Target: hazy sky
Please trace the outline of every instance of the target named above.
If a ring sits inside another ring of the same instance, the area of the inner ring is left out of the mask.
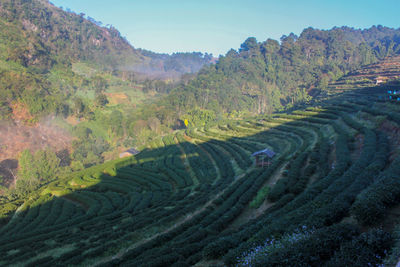
[[[300,34],[304,28],[311,27],[322,29],[329,29],[333,27],[346,25],[356,28],[367,28],[373,25],[381,25],[396,28],[400,27],[399,13],[400,9],[400,0],[251,0],[120,0],[116,1],[104,0],[49,0],[59,7],[68,8],[77,13],[82,13],[106,24],[110,24],[117,28],[130,42],[135,47],[164,53],[197,51],[211,53],[215,56],[226,53],[230,48],[238,49],[246,38],[252,36],[256,37],[259,42],[270,38],[278,40],[282,35],[291,33]]]

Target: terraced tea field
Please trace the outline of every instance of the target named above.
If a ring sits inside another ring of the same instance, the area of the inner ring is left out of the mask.
[[[192,266],[220,266],[224,265],[265,266],[369,266],[382,262],[381,257],[389,266],[399,259],[399,246],[396,217],[392,211],[400,201],[400,176],[399,139],[393,132],[400,124],[399,106],[395,103],[378,101],[377,95],[384,89],[361,89],[292,113],[238,120],[224,121],[218,124],[176,132],[158,139],[138,155],[90,168],[65,179],[51,183],[13,210],[18,205],[2,200],[2,210],[9,209],[9,215],[3,217],[0,229],[0,265],[33,266]],[[267,167],[255,167],[251,153],[266,148],[276,151],[276,155]],[[256,198],[259,205],[250,205]]]

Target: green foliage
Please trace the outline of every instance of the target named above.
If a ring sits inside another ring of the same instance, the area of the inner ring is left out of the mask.
[[[329,82],[336,80],[344,74],[362,65],[369,64],[389,55],[394,55],[398,53],[388,47],[394,46],[399,47],[399,40],[387,42],[385,38],[392,40],[398,34],[398,30],[382,27],[378,28],[374,26],[371,29],[357,30],[345,27],[323,31],[307,27],[299,36],[293,34],[281,37],[281,43],[270,39],[260,43],[253,37],[248,38],[241,46],[238,52],[233,50],[229,51],[225,56],[221,56],[216,64],[202,69],[194,79],[173,90],[168,100],[169,104],[178,108],[178,112],[182,110],[190,110],[194,107],[213,110],[217,113],[248,110],[254,113],[268,113],[279,110],[284,106],[289,107],[295,104],[307,103],[311,98],[308,94],[309,89],[317,87],[319,91],[326,89]]]
[[[306,265],[351,266],[377,264],[391,246],[390,235],[380,230],[372,230],[360,235],[356,226],[339,223],[351,215],[364,225],[379,223],[386,210],[399,202],[397,160],[390,162],[388,144],[382,127],[370,130],[353,118],[358,109],[397,123],[400,119],[390,108],[379,106],[370,109],[374,95],[369,88],[365,94],[355,91],[330,103],[320,102],[318,107],[286,114],[238,119],[252,113],[267,113],[309,102],[309,89],[325,90],[328,83],[364,64],[369,64],[380,58],[398,53],[398,30],[376,27],[365,30],[338,28],[326,31],[307,29],[298,37],[293,34],[283,37],[281,42],[270,40],[260,43],[254,38],[248,38],[237,51],[231,50],[215,64],[203,68],[198,75],[186,76],[177,84],[149,79],[135,85],[136,74],[130,71],[120,71],[118,67],[136,61],[138,54],[172,72],[194,71],[211,60],[210,55],[191,54],[159,55],[132,49],[113,27],[101,28],[99,23],[84,16],[62,11],[44,1],[7,0],[0,2],[0,100],[2,117],[10,117],[12,103],[24,103],[35,117],[51,112],[80,118],[73,128],[72,161],[68,168],[61,168],[59,159],[50,151],[23,152],[20,157],[20,167],[15,191],[0,201],[0,265],[92,265],[108,259],[103,265],[193,266],[205,259],[223,259],[227,265],[235,265],[252,252],[263,246],[266,253],[256,259],[261,266]],[[123,145],[131,147],[137,143],[146,148],[133,157],[103,163],[104,152]],[[254,168],[250,154],[270,146],[277,154],[268,168]],[[287,175],[271,188],[264,186],[283,165],[290,158]],[[144,97],[143,91],[157,94],[171,93],[157,102],[131,102],[137,95]],[[123,91],[129,104],[106,105],[105,91],[110,95]],[[253,211],[247,207],[258,207],[267,197],[275,202],[262,213],[255,213],[256,219],[242,215]],[[179,131],[178,119],[189,120],[188,129]],[[354,146],[354,134],[364,137],[360,146]],[[66,175],[70,168],[76,172]],[[226,119],[228,114],[236,120]],[[134,111],[131,104],[138,105]],[[120,252],[119,257],[110,256]]]
[[[190,110],[183,116],[184,117],[181,119],[185,121],[185,126],[189,125],[186,125],[186,121],[188,121],[188,124],[190,123],[190,125],[195,126],[202,126],[208,123],[214,122],[216,120],[216,116],[214,111],[213,110],[201,109],[197,108],[197,109]]]
[[[281,240],[277,246],[273,240],[270,244],[266,244],[265,248],[260,249],[260,251],[255,251],[256,255],[252,257],[250,264],[257,266],[280,266],[284,264],[296,266],[320,266],[321,264],[332,256],[335,250],[339,249],[341,244],[352,239],[352,238],[358,234],[358,229],[351,225],[338,225],[319,229],[314,232],[312,231],[307,231],[304,233],[289,235],[287,240]]]
[[[122,250],[125,254],[111,262],[120,265],[193,265],[206,259],[223,259],[226,265],[234,265],[250,261],[263,266],[301,265],[314,266],[325,265],[363,265],[365,258],[378,265],[382,259],[371,260],[377,255],[382,258],[391,244],[389,234],[377,231],[359,235],[358,226],[339,223],[349,215],[351,205],[362,191],[383,177],[379,172],[388,172],[392,167],[384,169],[388,162],[388,141],[383,132],[369,130],[353,119],[357,109],[342,109],[336,106],[311,111],[300,111],[286,115],[250,118],[245,121],[225,120],[220,123],[209,123],[201,128],[192,127],[153,139],[138,155],[93,166],[52,182],[37,195],[29,194],[30,198],[11,219],[5,209],[0,230],[0,250],[7,252],[0,259],[7,264],[28,264],[24,257],[32,258],[36,255],[23,245],[29,241],[41,254],[41,258],[34,258],[41,264],[68,264],[94,262]],[[264,186],[285,163],[285,159],[290,159],[284,192],[277,201],[255,219],[247,221],[242,215],[252,211],[245,207],[261,203],[274,190]],[[252,167],[251,153],[270,146],[277,153],[268,169]],[[93,144],[96,132],[91,124],[81,123],[74,130],[75,134]],[[363,145],[357,157],[351,157],[350,148],[354,140],[349,133],[362,134]],[[74,244],[73,248],[50,258],[44,257],[55,248],[60,248],[65,244]],[[332,128],[331,141],[324,137],[323,130],[328,126]],[[331,156],[336,159],[334,168],[327,164],[320,164]],[[74,166],[91,156],[77,153],[81,158],[74,161]],[[363,257],[351,257],[357,249],[361,249]],[[138,245],[126,251],[133,241]],[[100,120],[107,122],[107,115]],[[12,205],[12,210],[21,205]]]
[[[18,177],[16,187],[18,194],[23,195],[32,191],[39,187],[43,183],[47,182],[54,179],[61,173],[60,166],[60,160],[55,153],[50,150],[38,150],[34,155],[28,150],[24,150],[21,154],[19,158],[19,166]]]
[[[363,191],[357,198],[353,205],[351,210],[353,214],[359,222],[365,225],[374,225],[380,222],[385,216],[387,209],[400,202],[400,193],[398,175],[400,175],[399,159],[397,158],[391,165],[392,166],[379,174],[374,183]]]
[[[109,103],[109,102],[106,95],[104,94],[98,94],[97,96],[96,94],[95,100],[95,104],[100,107],[104,107],[105,105]]]
[[[387,254],[393,243],[393,239],[391,235],[381,229],[372,229],[367,232],[363,233],[359,236],[348,242],[344,243],[331,259],[324,266],[360,266],[358,267],[367,266],[380,266],[384,258]]]
[[[94,136],[91,131],[88,127],[78,125],[74,130],[79,138],[78,140],[74,140],[72,144],[73,148],[73,152],[71,156],[74,161],[78,161],[86,167],[101,163],[104,161],[102,157],[102,153],[108,150],[110,146],[103,138]],[[74,168],[82,168],[78,164],[74,164]]]
[[[261,205],[267,197],[270,191],[270,187],[268,186],[264,186],[257,194],[255,198],[250,202],[249,206],[252,208],[257,208],[261,206]]]

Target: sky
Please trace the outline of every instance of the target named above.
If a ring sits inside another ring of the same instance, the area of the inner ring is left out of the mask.
[[[277,40],[283,35],[287,35],[292,32],[299,35],[303,29],[310,27],[321,29],[329,29],[335,26],[347,26],[357,28],[368,28],[374,25],[381,25],[394,28],[400,28],[399,16],[400,0],[253,0],[120,0],[116,1],[104,0],[49,0],[58,7],[68,8],[76,13],[84,13],[105,25],[110,24],[119,30],[135,48],[141,48],[160,53],[187,52],[197,51],[211,53],[215,56],[223,55],[232,48],[236,50],[249,37],[256,37],[258,41],[264,41],[270,38]]]

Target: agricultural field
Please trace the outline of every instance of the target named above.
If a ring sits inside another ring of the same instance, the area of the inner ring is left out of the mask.
[[[399,153],[400,137],[394,133],[400,124],[400,111],[397,102],[386,102],[378,98],[387,90],[382,87],[355,90],[292,112],[239,120],[226,120],[199,128],[180,130],[152,141],[137,155],[92,167],[46,185],[26,199],[13,202],[2,199],[0,216],[0,265],[27,266],[194,266],[370,266],[383,263],[393,267],[400,258],[399,206],[400,200],[400,160]],[[250,154],[266,148],[276,152],[269,166],[256,167]]]

